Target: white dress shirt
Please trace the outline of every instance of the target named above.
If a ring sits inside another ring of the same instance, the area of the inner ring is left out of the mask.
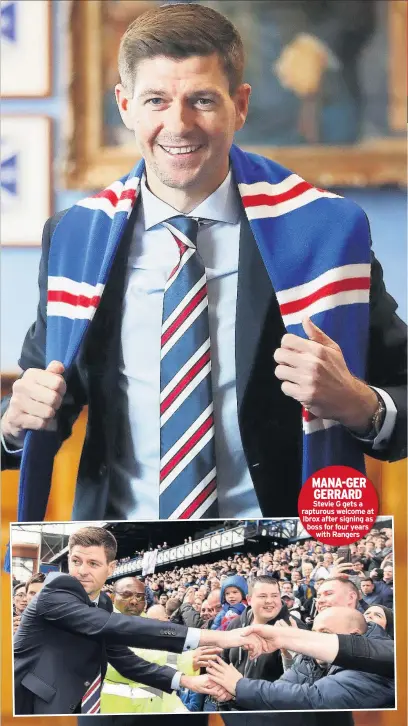
[[[122,351],[119,374],[121,394],[119,404],[122,415],[122,427],[118,437],[118,456],[112,467],[114,484],[111,495],[114,508],[124,519],[140,518],[159,519],[160,428],[159,423],[160,369],[160,344],[163,298],[166,281],[179,259],[177,246],[169,230],[159,223],[181,213],[151,194],[143,179],[141,185],[141,199],[129,255],[121,334]],[[200,225],[197,238],[197,250],[205,265],[208,283],[209,317],[211,348],[218,500],[220,517],[260,517],[261,513],[244,454],[239,430],[235,378],[235,328],[241,206],[230,172],[218,189],[187,215],[213,221],[209,224]]]

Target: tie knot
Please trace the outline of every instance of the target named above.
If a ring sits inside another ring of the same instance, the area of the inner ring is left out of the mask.
[[[199,223],[198,220],[191,217],[189,217],[182,215],[171,217],[168,221],[169,226],[173,226],[176,230],[180,232],[195,246],[197,242],[197,235]]]

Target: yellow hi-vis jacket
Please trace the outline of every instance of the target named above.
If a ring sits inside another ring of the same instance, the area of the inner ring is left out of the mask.
[[[153,687],[131,681],[123,676],[108,663],[107,670],[101,693],[101,714],[154,713],[176,713],[189,712],[175,692],[169,694]],[[136,655],[151,663],[159,665],[167,665],[187,675],[192,675],[200,673],[193,670],[192,661],[192,651],[179,654],[170,653],[165,651],[135,648],[130,648]]]

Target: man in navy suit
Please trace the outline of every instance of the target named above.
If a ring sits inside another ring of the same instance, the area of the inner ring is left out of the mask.
[[[228,634],[195,629],[145,618],[129,617],[114,613],[111,601],[101,589],[107,578],[115,570],[116,540],[110,532],[100,527],[85,527],[73,533],[69,541],[69,575],[55,572],[47,576],[45,585],[27,607],[14,638],[15,715],[64,714],[87,712],[82,702],[90,686],[100,676],[102,682],[108,662],[125,677],[170,692],[180,687],[191,688],[203,693],[213,693],[219,689],[207,676],[186,676],[167,666],[159,666],[147,662],[133,654],[126,646],[157,647],[175,652],[181,652],[205,643],[220,644],[228,639]],[[97,703],[92,713],[99,713]],[[243,641],[237,636],[235,645]]]

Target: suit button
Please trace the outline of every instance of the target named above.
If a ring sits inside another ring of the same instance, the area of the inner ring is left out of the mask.
[[[85,687],[88,687],[92,684],[88,681],[85,681],[84,684]]]
[[[71,712],[75,712],[76,708],[76,705],[75,704],[71,704],[69,707],[69,709]]]
[[[106,474],[107,470],[107,466],[104,464],[102,464],[99,469],[99,474],[100,476],[104,476]]]

